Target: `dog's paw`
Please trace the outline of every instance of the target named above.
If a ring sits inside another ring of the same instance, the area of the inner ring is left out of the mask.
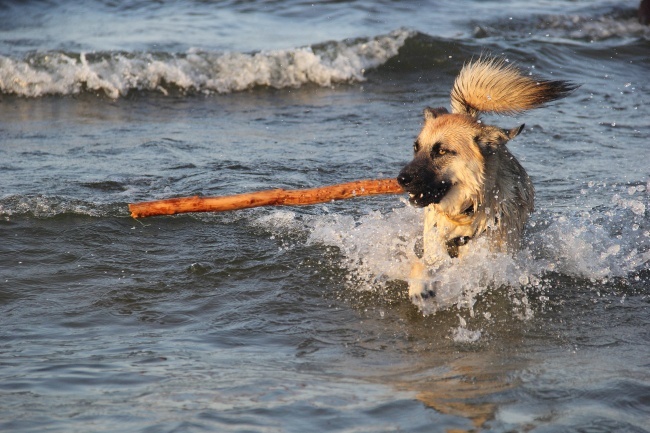
[[[421,280],[416,283],[412,281],[409,286],[409,296],[412,303],[414,305],[419,309],[422,314],[427,315],[433,314],[437,311],[439,306],[436,298],[437,292],[436,288],[439,286],[439,282],[425,281]]]
[[[420,293],[420,297],[425,300],[431,298],[435,298],[436,294],[436,290],[433,288],[431,284],[427,284],[424,286],[426,286],[424,291]]]
[[[423,263],[417,262],[412,265],[411,272],[409,278],[409,298],[416,303],[419,301],[430,299],[436,297],[436,291],[428,277],[429,275],[426,268]]]
[[[420,301],[424,301],[432,299],[436,297],[436,290],[433,283],[434,282],[418,280],[420,281],[411,281],[409,285],[409,296],[412,301],[416,303]]]

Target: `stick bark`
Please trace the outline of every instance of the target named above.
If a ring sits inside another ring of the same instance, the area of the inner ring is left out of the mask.
[[[264,206],[290,206],[309,205],[370,195],[389,194],[395,194],[405,192],[395,179],[369,179],[309,189],[291,190],[278,189],[216,197],[202,197],[198,196],[175,198],[170,199],[129,204],[129,209],[132,217],[136,218],[194,212],[220,212]]]

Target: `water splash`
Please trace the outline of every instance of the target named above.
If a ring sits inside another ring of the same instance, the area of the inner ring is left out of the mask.
[[[492,289],[506,288],[515,314],[525,321],[533,315],[527,293],[543,294],[554,287],[548,283],[548,275],[558,275],[562,278],[580,279],[592,283],[596,289],[614,278],[631,279],[650,264],[650,225],[646,213],[650,198],[645,184],[640,184],[632,191],[630,185],[615,187],[612,206],[578,211],[574,214],[560,214],[543,211],[533,214],[530,230],[525,240],[523,249],[514,256],[491,252],[485,240],[478,237],[474,242],[473,247],[463,259],[443,261],[432,273],[431,282],[437,289],[435,300],[422,301],[418,306],[424,314],[431,314],[441,310],[455,309],[468,311],[472,316],[479,297]],[[283,211],[273,212],[256,222],[278,231],[307,230],[307,244],[317,244],[338,248],[340,254],[337,265],[346,267],[350,273],[350,286],[356,290],[371,290],[388,287],[390,282],[396,280],[405,281],[409,274],[411,263],[418,258],[418,247],[422,241],[422,211],[405,205],[386,212],[372,211],[358,218],[347,215],[334,215],[330,214],[302,216],[300,224],[296,224],[296,214]],[[466,335],[459,329],[458,339],[473,339],[476,335]]]
[[[474,343],[480,340],[482,333],[480,330],[471,330],[467,329],[467,322],[463,317],[459,315],[458,317],[460,323],[458,327],[452,330],[452,340],[458,343]]]

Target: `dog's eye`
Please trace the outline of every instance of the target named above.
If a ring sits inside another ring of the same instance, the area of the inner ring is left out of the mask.
[[[453,153],[452,151],[442,148],[442,143],[439,142],[435,144],[434,145],[431,150],[431,158],[435,158],[441,156],[442,156],[448,153]]]

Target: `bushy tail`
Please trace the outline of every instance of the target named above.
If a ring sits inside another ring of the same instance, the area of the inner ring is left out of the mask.
[[[511,64],[506,64],[503,59],[487,58],[481,58],[476,61],[468,63],[463,67],[455,81],[451,94],[451,102],[452,112],[466,114],[477,118],[481,112],[491,112],[505,114],[514,114],[538,107],[546,103],[565,97],[579,86],[566,81],[539,80],[534,77],[522,75],[520,71]]]

